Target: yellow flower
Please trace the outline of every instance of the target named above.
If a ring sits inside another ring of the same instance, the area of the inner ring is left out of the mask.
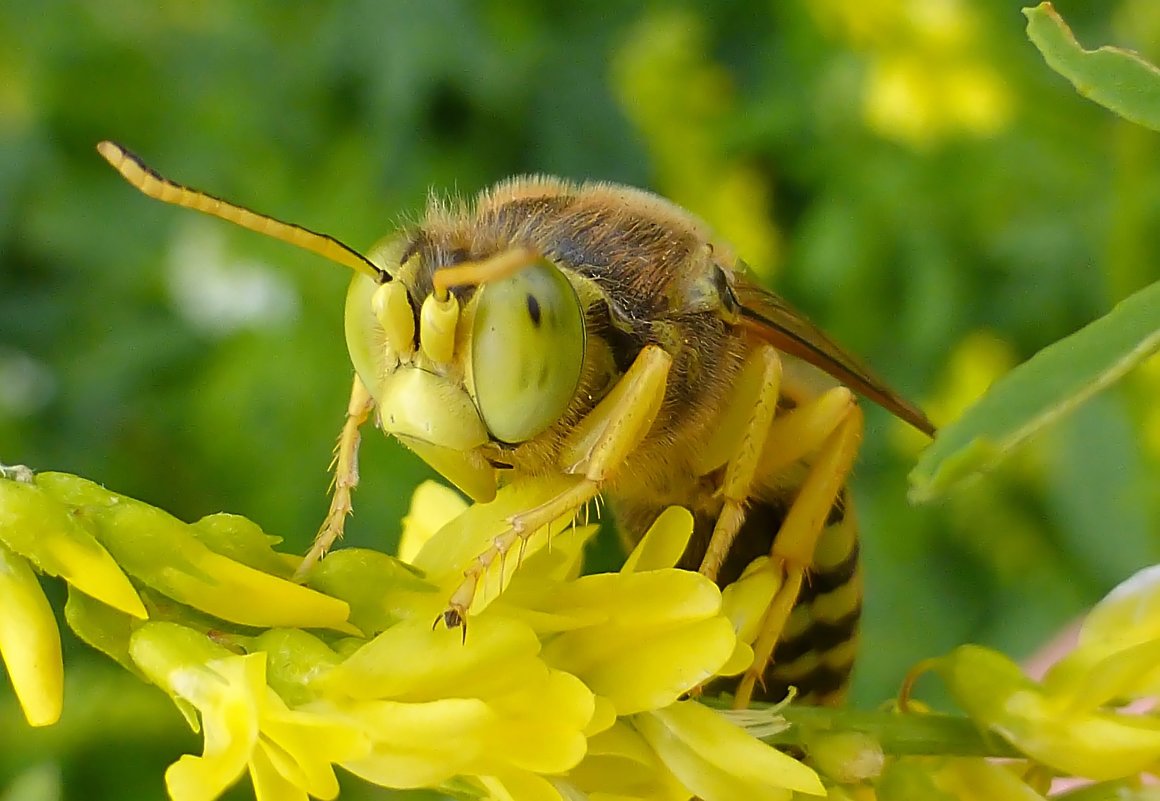
[[[816,773],[798,760],[764,744],[730,722],[722,715],[694,701],[682,701],[664,709],[634,717],[632,723],[659,756],[669,770],[693,793],[706,801],[732,801],[736,799],[789,799],[794,791],[824,797],[826,791]]]
[[[1051,692],[1025,676],[1016,664],[1002,654],[977,646],[960,646],[948,656],[933,661],[932,666],[944,680],[956,701],[979,726],[1000,735],[1017,749],[1043,764],[1070,775],[1103,780],[1131,776],[1160,764],[1160,721],[1152,716],[1123,714],[1084,704],[1076,708],[1075,693],[1082,691],[1078,675],[1072,673],[1069,693]]]
[[[869,68],[863,100],[867,124],[881,135],[922,148],[959,133],[988,137],[1005,127],[1011,115],[1011,100],[1002,78],[986,61],[981,47],[985,34],[971,5],[960,0],[929,2],[922,0],[873,0],[855,5],[834,0],[811,0],[810,5],[819,24],[866,52]]]
[[[712,801],[759,798],[789,798],[792,790],[824,795],[818,775],[802,763],[770,747],[697,702],[678,700],[731,665],[739,644],[732,619],[726,615],[717,587],[700,575],[672,569],[690,538],[694,521],[687,509],[671,508],[661,514],[618,573],[584,576],[536,593],[526,589],[523,600],[544,616],[536,621],[567,621],[545,644],[544,655],[548,663],[576,674],[596,693],[598,713],[590,728],[590,756],[563,780],[588,794],[610,793],[623,798],[658,799],[700,797]],[[747,573],[748,580],[733,607],[741,619],[756,599],[771,597],[777,583],[767,581],[760,563]],[[516,580],[534,582],[535,571]]]
[[[74,519],[68,508],[49,495],[27,469],[0,467],[0,659],[4,663],[27,721],[34,726],[50,725],[59,719],[63,702],[63,668],[59,633],[54,616],[33,570],[63,578],[72,587],[136,618],[146,618],[145,608],[132,585],[112,557],[82,524]]]
[[[409,561],[432,584],[440,588],[441,592],[432,596],[428,605],[414,610],[416,614],[430,615],[429,621],[444,610],[448,595],[462,581],[464,569],[491,545],[494,539],[507,528],[509,516],[552,498],[580,479],[573,476],[562,475],[530,478],[501,489],[492,502],[459,508],[451,501],[446,508],[436,508],[439,493],[420,494],[408,515],[402,541],[402,551],[415,554]],[[535,572],[533,557],[550,546],[552,550],[563,547],[577,553],[576,544],[595,533],[595,527],[572,527],[572,515],[565,515],[535,533],[504,558],[494,560],[483,573],[468,617],[469,623],[501,596],[516,575],[527,576],[529,570]],[[452,509],[456,513],[448,519]]]
[[[393,788],[438,787],[455,776],[490,776],[563,773],[578,764],[587,749],[583,730],[593,712],[593,696],[574,676],[545,668],[539,676],[508,692],[483,698],[452,695],[428,702],[409,703],[381,700],[364,701],[338,707],[361,725],[374,744],[370,756],[342,763],[346,769],[372,782]]]
[[[681,555],[692,532],[692,515],[686,510],[673,507],[659,517],[619,573],[584,576],[545,592],[533,606],[549,615],[572,616],[573,623],[553,637],[544,649],[547,663],[578,675],[596,694],[610,701],[618,716],[665,707],[719,673],[735,649],[736,637],[731,621],[722,613],[721,595],[716,586],[700,574],[672,569],[672,563]]]
[[[344,603],[216,551],[201,540],[230,542],[230,537],[221,537],[221,526],[236,538],[261,537],[261,541],[234,545],[238,553],[264,549],[272,562],[276,559],[267,538],[255,527],[230,524],[228,516],[215,516],[197,524],[186,524],[159,509],[109,491],[92,482],[68,474],[44,473],[37,475],[37,485],[70,507],[70,517],[87,525],[123,569],[139,581],[170,598],[227,621],[257,627],[287,626],[324,627],[349,632],[355,631],[347,622],[349,607]]]
[[[995,762],[977,759],[942,759],[929,765],[935,787],[948,793],[954,798],[971,801],[1043,801],[1044,797],[1023,781],[1014,772]]]
[[[135,590],[116,561],[73,512],[52,493],[51,483],[55,474],[39,474],[30,482],[0,479],[0,539],[14,551],[27,559],[42,572],[60,577],[83,592],[134,617],[145,619],[146,612]]]
[[[100,578],[83,586],[101,594],[98,601],[71,587],[65,616],[82,639],[166,691],[205,740],[202,755],[181,757],[166,773],[169,794],[180,801],[216,798],[248,771],[258,798],[332,798],[338,793],[335,766],[389,788],[433,788],[515,801],[588,797],[724,801],[822,792],[816,773],[686,696],[717,676],[747,668],[761,610],[778,586],[767,559],[753,564],[724,603],[716,585],[698,574],[672,568],[692,535],[692,515],[682,508],[666,509],[618,573],[580,576],[583,547],[596,530],[563,517],[485,571],[464,632],[432,626],[466,567],[506,525],[510,515],[558,493],[573,477],[533,478],[502,489],[492,503],[467,507],[453,492],[430,484],[418,489],[406,522],[400,551],[409,562],[374,551],[343,548],[310,574],[311,589],[284,580],[292,566],[257,527],[242,518],[219,514],[190,525],[73,476],[47,475],[0,497],[10,514],[22,503],[32,510],[10,517],[7,538],[36,554],[38,566],[72,578],[80,532]],[[55,622],[25,557],[0,544],[0,645],[31,721],[50,722],[60,710],[60,659]],[[155,620],[141,623],[127,598],[141,602],[126,574],[140,583]],[[46,519],[66,534],[40,544],[27,531]]]
[[[1037,792],[1006,765],[979,758],[929,758],[896,760],[890,765],[878,786],[878,797],[899,801],[1043,801],[1044,796]]]
[[[1044,679],[1044,689],[1074,711],[1091,710],[1109,703],[1160,697],[1160,564],[1142,570],[1120,584],[1092,609],[1081,628],[1076,648],[1053,666]]]
[[[1133,713],[1116,707],[1131,700],[1160,696],[1160,565],[1142,570],[1116,588],[1092,610],[1081,629],[1077,647],[1049,670],[1042,683],[1033,682],[1008,657],[978,646],[965,646],[927,664],[943,677],[956,701],[980,727],[994,732],[1034,760],[1063,774],[1100,780],[1130,778],[1160,766],[1160,720],[1152,713]],[[1022,797],[1012,791],[1007,797]]]
[[[865,112],[870,127],[886,137],[906,142],[916,147],[927,146],[960,131],[977,136],[989,136],[1001,130],[1010,116],[1010,104],[999,75],[985,64],[954,60],[943,63],[924,54],[906,51],[879,55],[872,61],[865,98]]]
[[[266,657],[262,653],[238,656],[191,629],[172,623],[145,623],[132,634],[129,650],[136,664],[152,681],[169,693],[188,716],[196,709],[206,736],[203,756],[184,756],[166,772],[167,789],[174,801],[193,801],[216,798],[248,768],[258,799],[306,799],[307,794],[325,799],[336,798],[339,789],[332,764],[363,755],[370,747],[359,730],[340,718],[291,710],[266,683]]]
[[[692,795],[692,791],[684,785],[665,766],[661,758],[638,731],[625,721],[616,721],[612,726],[591,736],[588,743],[588,754],[583,762],[564,777],[566,785],[587,796],[646,801],[687,801]]]
[[[676,507],[663,513],[616,574],[579,576],[581,549],[595,527],[566,528],[568,519],[556,521],[554,538],[535,538],[527,546],[519,567],[492,565],[490,597],[474,606],[465,644],[456,632],[431,631],[430,621],[446,596],[440,592],[426,613],[392,626],[313,684],[319,694],[363,723],[376,748],[372,757],[344,766],[372,781],[394,787],[437,786],[455,775],[466,776],[496,798],[530,799],[603,793],[625,798],[687,799],[698,793],[708,799],[788,798],[792,790],[823,793],[816,773],[697,703],[677,700],[718,674],[737,652],[738,638],[715,585],[698,574],[672,569],[692,533],[692,515]],[[440,586],[457,581],[465,562],[490,541],[510,513],[558,490],[554,483],[541,481],[505,488],[491,504],[468,507],[447,491],[428,484],[416,490],[399,551],[427,571],[425,579]],[[756,570],[758,590],[746,592],[732,607],[744,620],[777,586]]]

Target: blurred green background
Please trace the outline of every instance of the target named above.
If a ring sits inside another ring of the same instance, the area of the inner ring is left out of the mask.
[[[998,375],[1160,275],[1160,138],[1082,99],[1026,42],[1018,3],[1001,0],[804,0],[663,4],[428,1],[423,3],[0,2],[0,462],[75,472],[191,519],[222,509],[247,515],[302,549],[326,509],[327,466],[352,375],[341,331],[346,272],[300,251],[144,198],[121,181],[93,152],[98,139],[117,138],[174,179],[326,232],[362,249],[421,210],[428,190],[468,195],[502,177],[534,171],[651,187],[707,218],[780,291],[946,423]],[[869,707],[891,696],[909,664],[972,639],[1027,657],[1119,580],[1160,554],[1160,363],[1156,358],[1027,447],[1010,464],[935,508],[910,508],[904,479],[923,441],[873,408],[853,488],[863,525],[867,588],[864,659],[856,675],[854,702]],[[27,731],[6,683],[0,682],[0,798],[161,798],[164,765],[198,744],[160,694],[70,641],[65,717],[54,730]],[[384,437],[369,435],[349,541],[388,548],[424,466]],[[1153,0],[1059,1],[1056,6],[1088,46],[1114,41],[1160,62],[1160,5]],[[374,797],[351,781],[344,797]]]

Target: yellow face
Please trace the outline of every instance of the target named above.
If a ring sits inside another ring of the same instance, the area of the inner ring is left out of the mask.
[[[581,377],[585,348],[584,316],[577,293],[565,274],[548,260],[529,252],[512,258],[510,252],[466,267],[487,269],[488,264],[503,260],[504,276],[482,282],[466,299],[437,285],[420,300],[414,289],[421,266],[416,255],[400,264],[404,239],[389,240],[369,255],[389,279],[381,282],[357,273],[348,290],[345,315],[346,340],[357,373],[375,401],[380,425],[475,499],[484,500],[495,494],[495,471],[478,450],[489,442],[513,445],[533,439],[557,422],[570,404]]]
[[[327,235],[284,222],[181,185],[159,175],[120,145],[106,141],[97,150],[133,185],[150,197],[206,213],[311,251],[354,270],[346,304],[345,327],[350,355],[361,381],[374,400],[381,425],[476,500],[488,500],[496,494],[496,470],[482,451],[530,441],[558,422],[576,393],[585,360],[584,310],[569,277],[547,258],[520,247],[507,247],[477,262],[434,268],[414,256],[405,259],[406,237],[391,237],[366,257]],[[452,293],[449,288],[474,285],[473,292]]]

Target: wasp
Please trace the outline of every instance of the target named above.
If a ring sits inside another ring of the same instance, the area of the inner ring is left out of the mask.
[[[694,215],[651,193],[610,183],[575,184],[542,176],[509,179],[481,193],[471,204],[431,201],[420,223],[404,227],[364,255],[329,236],[271,218],[166,179],[116,143],[102,142],[97,149],[131,184],[151,198],[198,210],[319,254],[355,271],[346,297],[345,335],[356,376],[337,449],[331,508],[302,567],[313,565],[342,534],[358,475],[360,428],[372,419],[477,502],[489,501],[502,483],[550,474],[572,477],[557,495],[508,519],[506,530],[467,568],[442,617],[448,627],[461,626],[487,568],[549,522],[604,499],[610,504],[627,544],[635,543],[667,505],[683,505],[693,513],[696,529],[681,563],[726,587],[758,556],[769,555],[781,567],[783,581],[762,623],[753,665],[735,689],[739,707],[756,695],[778,700],[792,685],[806,702],[834,702],[844,694],[856,648],[862,595],[857,524],[846,486],[863,431],[857,392],[932,437],[936,431],[928,418],[780,298],[757,283],[737,254]]]

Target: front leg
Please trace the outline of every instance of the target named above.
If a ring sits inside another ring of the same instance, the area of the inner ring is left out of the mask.
[[[357,374],[354,379],[345,421],[336,446],[334,459],[331,466],[334,471],[333,492],[328,512],[312,546],[295,573],[295,578],[302,578],[327,552],[334,542],[342,536],[346,519],[352,509],[351,495],[359,480],[358,459],[361,426],[365,424],[374,408],[374,400]]]
[[[448,628],[464,625],[465,616],[474,598],[481,577],[495,560],[502,560],[513,547],[559,517],[575,511],[598,495],[602,486],[648,434],[664,399],[672,357],[659,346],[649,345],[642,350],[613,390],[578,424],[565,443],[561,457],[568,473],[583,476],[576,484],[540,505],[511,517],[508,528],[495,537],[491,546],[477,557],[464,571],[464,580],[454,591],[442,619]]]

